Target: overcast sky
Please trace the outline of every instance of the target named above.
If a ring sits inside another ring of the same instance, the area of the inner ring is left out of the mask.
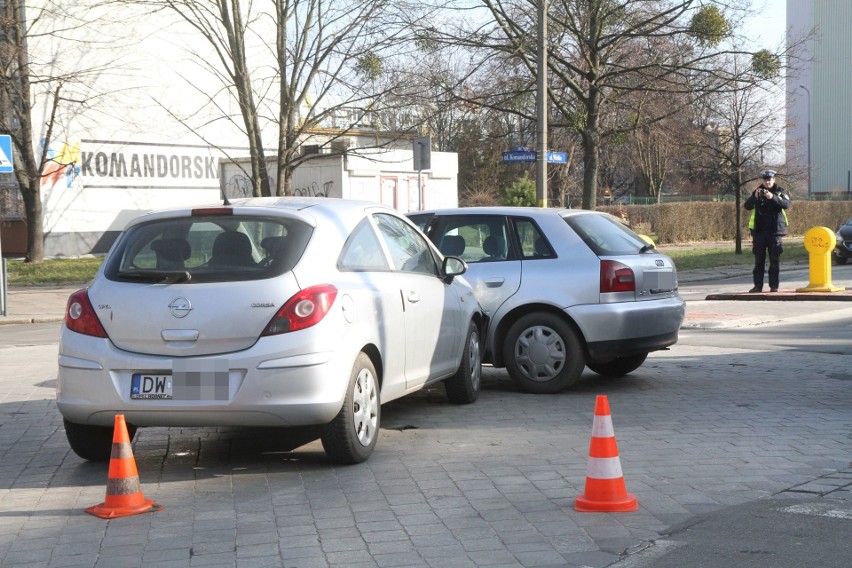
[[[750,36],[754,38],[758,45],[770,49],[778,47],[779,40],[786,34],[786,0],[751,0],[756,12],[747,22],[746,26]]]

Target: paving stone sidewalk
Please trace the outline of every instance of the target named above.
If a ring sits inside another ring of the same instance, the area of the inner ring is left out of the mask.
[[[384,405],[379,448],[367,463],[339,468],[327,463],[319,444],[279,430],[163,428],[141,429],[133,444],[144,494],[164,506],[161,512],[105,521],[84,513],[85,508],[104,500],[107,464],[86,464],[69,450],[53,398],[56,346],[0,346],[0,510],[0,564],[4,566],[119,566],[456,567],[606,567],[658,538],[669,527],[706,512],[784,493],[848,495],[852,422],[851,357],[828,354],[680,346],[651,356],[642,369],[627,379],[602,381],[589,372],[579,386],[558,395],[540,396],[516,393],[504,372],[487,368],[481,400],[465,408],[449,404],[439,388]],[[595,395],[608,394],[626,485],[641,504],[637,513],[580,513],[573,511],[573,500],[584,488]]]

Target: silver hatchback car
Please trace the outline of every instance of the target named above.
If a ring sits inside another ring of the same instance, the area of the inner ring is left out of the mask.
[[[622,376],[641,366],[650,351],[663,349],[675,343],[684,317],[684,302],[677,292],[677,274],[673,262],[611,215],[591,211],[501,207],[432,210],[408,215],[444,253],[460,257],[468,263],[467,278],[489,319],[484,358],[495,366],[506,367],[517,388],[530,393],[555,393],[579,380],[585,366],[604,376]]]
[[[71,448],[84,459],[105,460],[110,457],[114,414],[125,414],[131,438],[138,426],[288,426],[325,425],[320,436],[326,453],[336,464],[366,461],[373,450],[379,433],[381,404],[443,380],[451,403],[472,403],[479,394],[483,315],[470,287],[461,276],[467,268],[461,259],[442,256],[407,219],[390,208],[373,203],[330,199],[260,198],[212,206],[152,213],[133,220],[120,235],[90,286],[71,295],[60,339],[57,402]]]

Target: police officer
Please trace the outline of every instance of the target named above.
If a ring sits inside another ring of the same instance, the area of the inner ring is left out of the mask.
[[[767,253],[769,257],[769,280],[770,292],[777,292],[779,286],[780,256],[783,252],[782,237],[787,234],[788,221],[786,211],[790,206],[790,198],[784,189],[775,183],[776,171],[766,170],[761,173],[762,182],[745,201],[744,208],[751,211],[749,227],[753,240],[753,253],[755,257],[755,266],[753,272],[754,287],[749,292],[762,292],[764,283],[764,270]]]

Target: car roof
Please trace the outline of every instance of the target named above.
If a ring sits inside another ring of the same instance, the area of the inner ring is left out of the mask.
[[[310,210],[320,215],[333,217],[348,216],[362,212],[367,208],[382,209],[389,211],[396,211],[378,202],[320,197],[279,197],[257,197],[236,199],[230,200],[228,204],[218,202],[179,207],[149,212],[138,216],[128,223],[126,228],[139,223],[153,220],[189,216],[196,210],[210,209],[211,210],[231,208],[235,214],[247,214],[256,215],[265,212],[292,217],[297,217],[307,220],[314,215],[307,216],[302,213]]]
[[[470,207],[448,208],[419,211],[412,211],[408,215],[423,214],[450,215],[467,214],[502,215],[523,215],[528,216],[547,215],[554,214],[564,217],[587,214],[592,214],[607,215],[606,213],[598,211],[579,209],[547,208],[508,206],[483,206],[481,207]]]

